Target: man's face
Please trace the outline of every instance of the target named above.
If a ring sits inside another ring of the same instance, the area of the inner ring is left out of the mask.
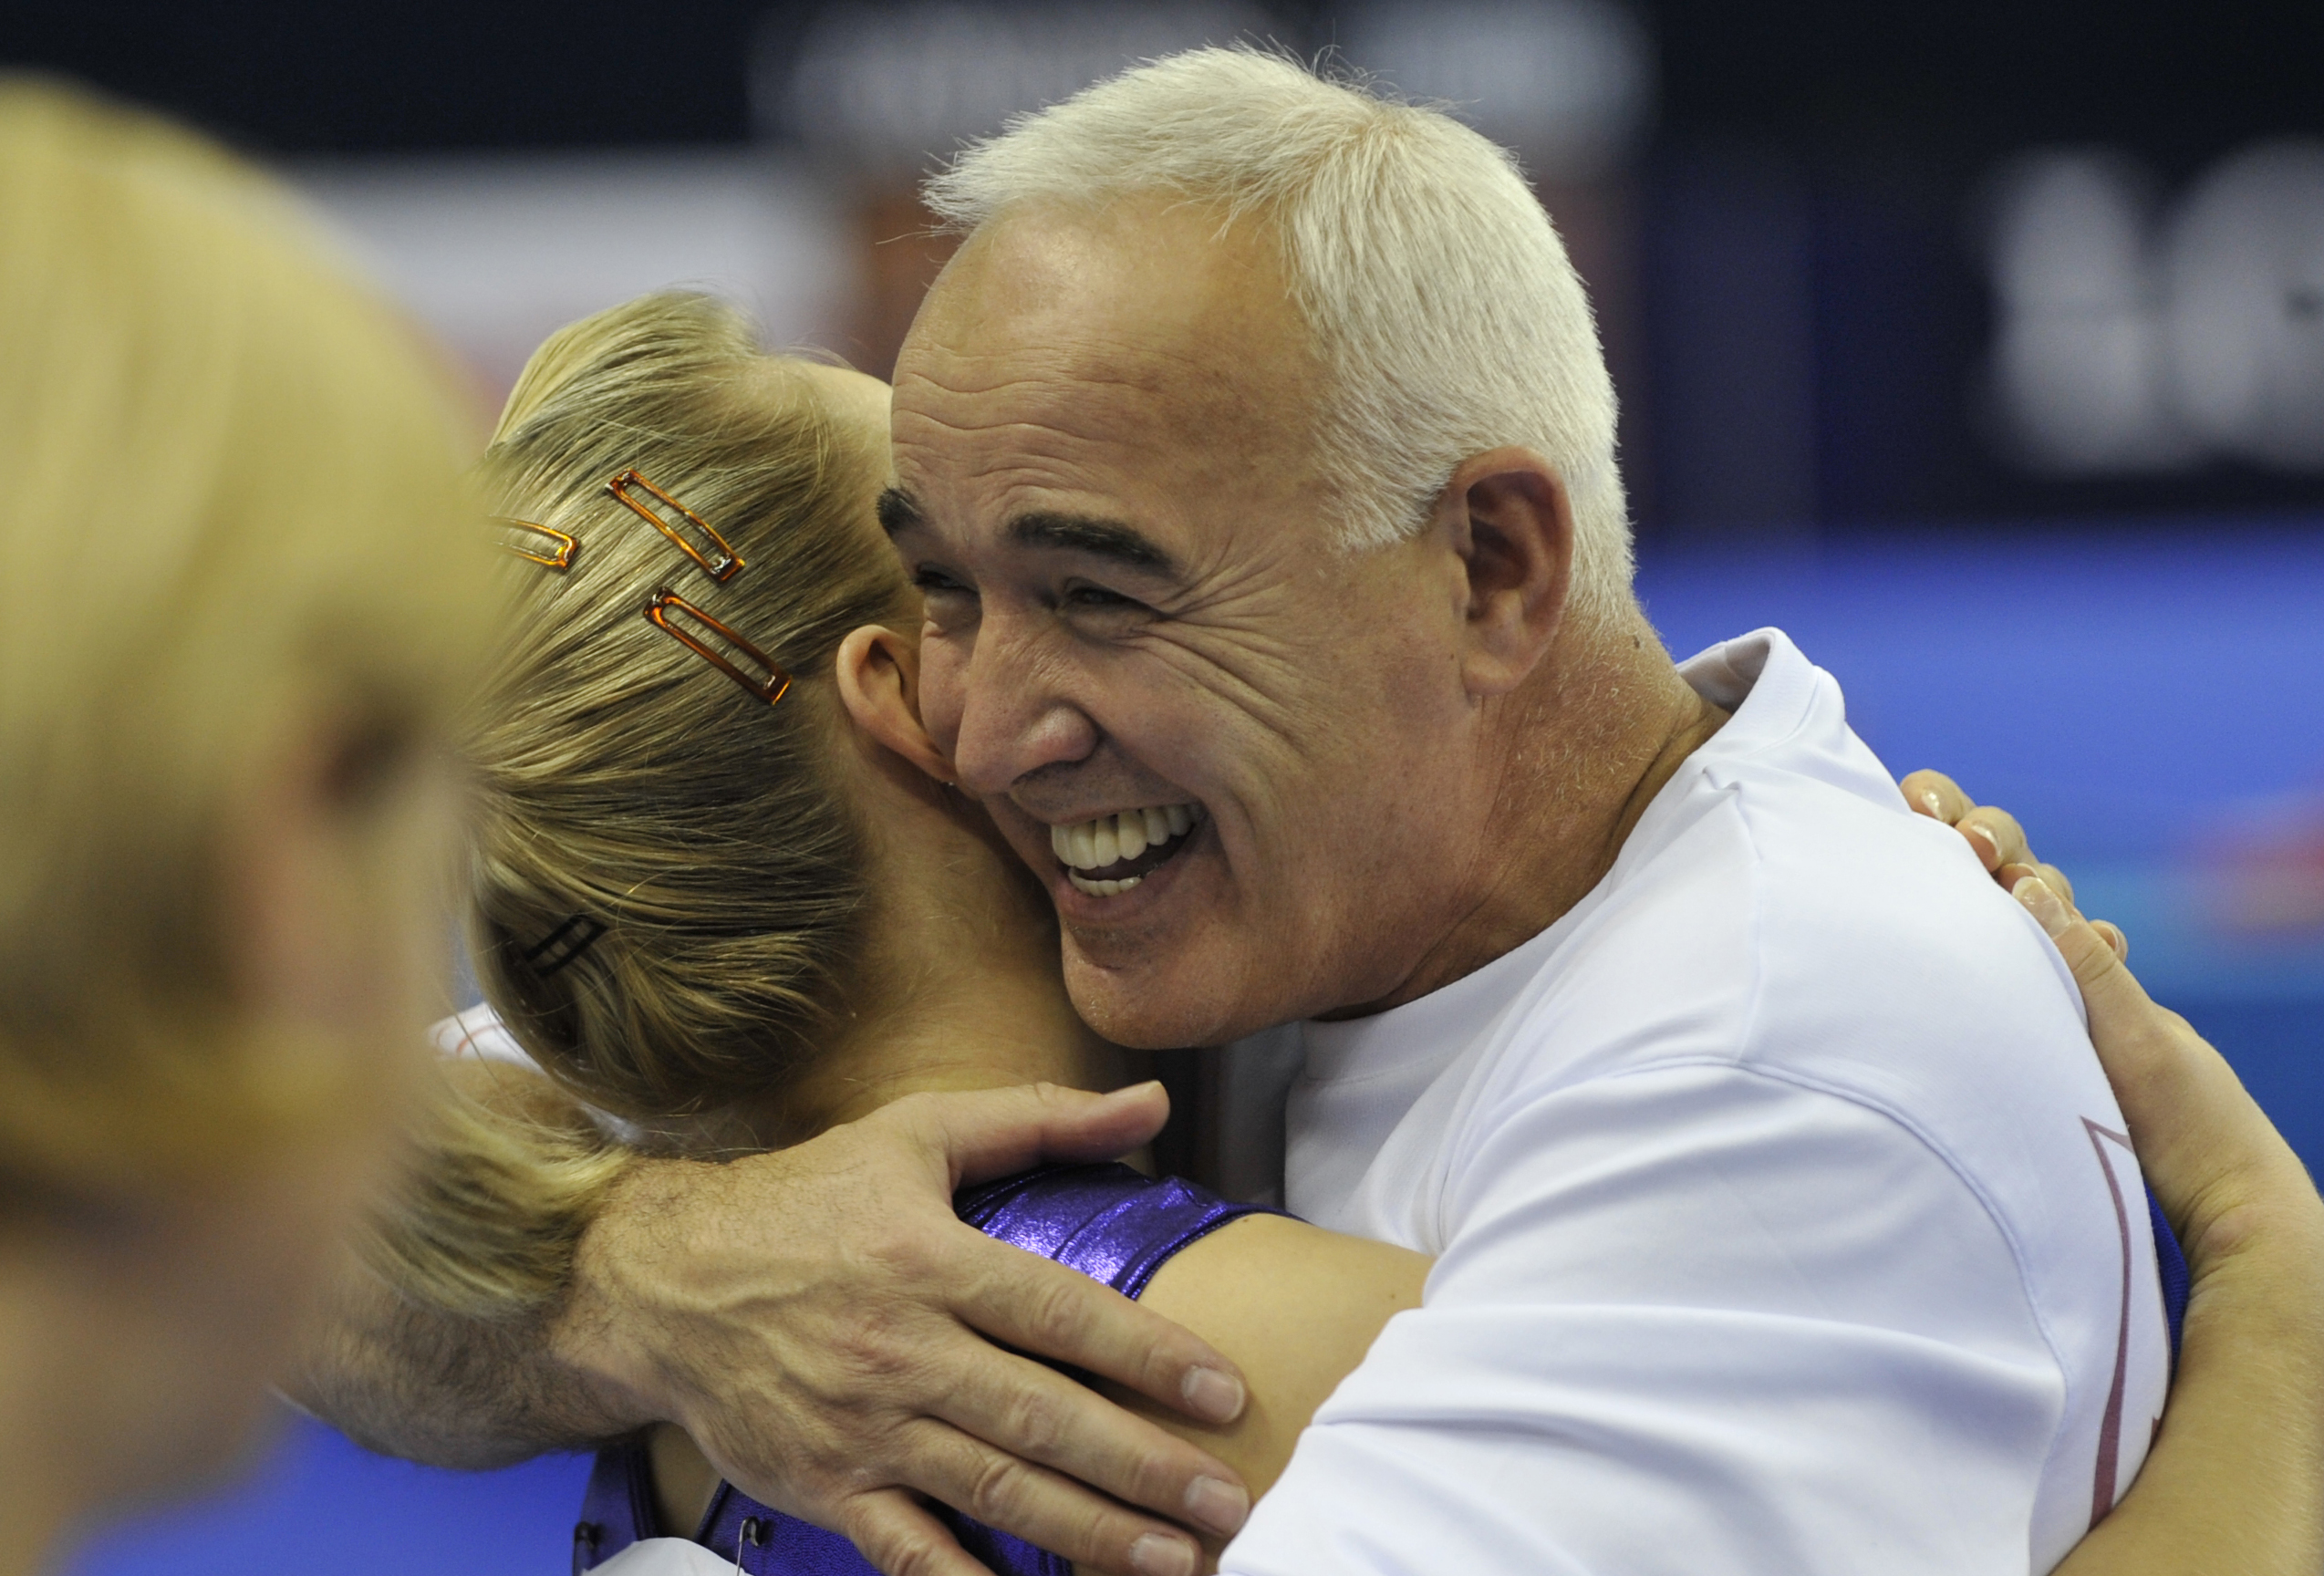
[[[1157,206],[1090,218],[1035,214],[1008,218],[974,235],[931,293],[897,365],[893,424],[899,488],[882,505],[899,553],[927,597],[922,710],[932,732],[1052,895],[1062,920],[1065,976],[1076,1007],[1101,1033],[1136,1046],[1212,1043],[1280,1021],[1390,995],[1455,921],[1488,851],[1477,847],[1476,711],[1458,668],[1466,590],[1459,559],[1435,531],[1385,551],[1339,550],[1312,423],[1325,386],[1267,236],[1248,225],[1221,236],[1216,213]]]

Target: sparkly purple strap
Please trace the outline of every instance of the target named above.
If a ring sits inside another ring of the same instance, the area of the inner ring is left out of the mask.
[[[1273,1213],[1260,1206],[1230,1203],[1181,1178],[1150,1179],[1121,1164],[1051,1168],[968,1189],[955,1198],[960,1218],[992,1237],[1081,1271],[1133,1299],[1141,1295],[1156,1271],[1177,1253],[1229,1221],[1255,1213]]]
[[[1229,1202],[1177,1177],[1156,1181],[1118,1164],[1043,1169],[963,1191],[954,1200],[960,1218],[991,1236],[1077,1270],[1134,1299],[1142,1293],[1157,1270],[1179,1250],[1236,1218],[1273,1209]],[[723,1559],[736,1560],[746,1576],[878,1576],[846,1539],[775,1511],[721,1483],[692,1538]],[[599,1452],[573,1543],[575,1576],[652,1534],[656,1524],[646,1451],[634,1441]],[[967,1551],[1000,1576],[1071,1576],[1068,1560],[939,1508],[939,1513]]]

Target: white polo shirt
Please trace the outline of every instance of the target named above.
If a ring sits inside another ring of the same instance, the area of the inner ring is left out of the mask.
[[[1603,882],[1541,936],[1439,992],[1368,1020],[1302,1025],[1306,1062],[1288,1105],[1287,1203],[1312,1221],[1438,1255],[1422,1308],[1399,1315],[1331,1399],[1221,1564],[1230,1576],[1591,1572],[1591,1576],[1968,1576],[2048,1571],[2136,1474],[2163,1405],[2168,1341],[2142,1186],[2068,971],[2034,921],[1992,883],[1955,833],[1908,812],[1886,769],[1846,727],[1840,689],[1778,632],[1763,629],[1686,663],[1689,682],[1737,714],[1655,797]]]

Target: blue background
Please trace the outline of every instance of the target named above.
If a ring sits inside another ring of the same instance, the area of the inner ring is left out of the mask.
[[[2077,877],[2087,908],[2125,921],[2142,977],[2221,1045],[2312,1167],[2324,1156],[2324,1093],[2313,1060],[2324,1018],[2324,939],[2312,933],[2239,941],[2203,921],[2206,839],[2268,804],[2324,794],[2324,540],[2309,519],[2095,529],[2083,521],[2070,534],[1930,531],[1781,555],[1652,557],[1640,576],[1651,616],[1680,656],[1727,636],[1775,623],[1842,681],[1856,728],[1897,772],[1930,764],[1953,773],[1976,797],[2018,812],[2041,852]],[[117,1528],[70,1567],[81,1576],[182,1576],[291,1571],[550,1576],[565,1571],[585,1463],[557,1458],[490,1476],[437,1472],[370,1457],[319,1426],[300,1422],[254,1479],[225,1498]]]

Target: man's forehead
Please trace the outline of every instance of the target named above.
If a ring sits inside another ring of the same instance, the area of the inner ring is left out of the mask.
[[[1253,216],[1230,220],[1213,207],[1157,197],[1121,201],[1095,210],[1055,204],[1021,206],[995,217],[971,232],[931,289],[922,321],[953,338],[980,324],[1011,317],[1036,323],[1055,316],[1104,316],[1125,322],[1161,322],[1210,316],[1261,317],[1289,304],[1281,251],[1271,224]]]
[[[923,526],[956,544],[1036,550],[1087,550],[1105,534],[1130,532],[1159,546],[1142,567],[1199,554],[1189,538],[1240,516],[1262,512],[1302,485],[1312,470],[1303,425],[1250,409],[1239,421],[1198,401],[1143,399],[1125,385],[1062,378],[1018,380],[987,394],[933,397],[923,409],[907,405],[900,378],[894,426],[896,487],[883,518],[891,534]],[[1131,563],[1128,552],[1103,551],[1100,555]]]
[[[1229,412],[1241,420],[1305,372],[1312,358],[1303,325],[1285,288],[1275,245],[1253,221],[1225,227],[1213,211],[1157,202],[1121,204],[1097,214],[1052,208],[1003,215],[973,233],[929,295],[898,362],[899,405],[918,406],[1001,396],[1018,400],[1141,405],[1193,416]]]
[[[890,525],[926,524],[957,544],[1036,550],[1073,545],[1066,532],[1017,529],[1025,520],[1126,526],[1182,565],[1208,559],[1224,522],[1278,512],[1312,472],[1316,381],[1304,330],[1282,286],[1271,244],[1250,226],[1221,234],[1218,217],[1181,206],[1131,215],[1040,214],[1004,219],[977,233],[939,281],[899,358],[893,414],[897,478],[912,510],[890,509]]]

